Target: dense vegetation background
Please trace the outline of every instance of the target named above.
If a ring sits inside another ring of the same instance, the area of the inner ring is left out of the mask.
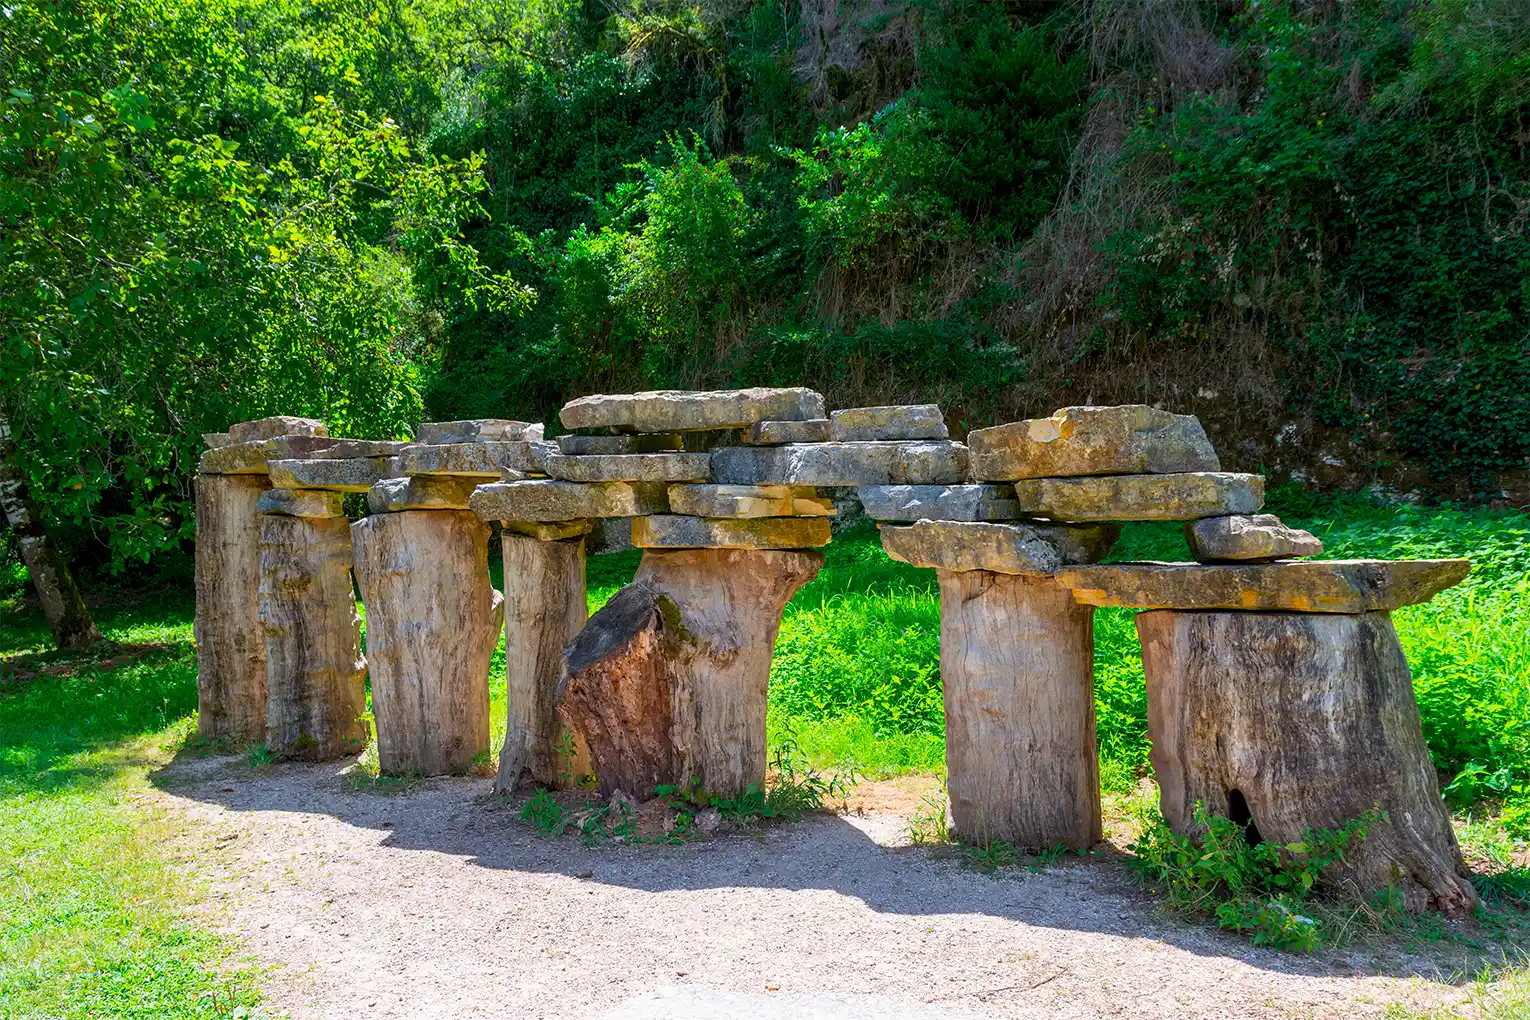
[[[1230,465],[1322,485],[1370,485],[1459,499],[1530,503],[1530,7],[1519,0],[905,0],[17,0],[0,8],[0,412],[12,419],[33,490],[79,559],[113,569],[181,545],[189,535],[189,483],[202,433],[269,412],[321,415],[338,435],[403,436],[421,417],[512,416],[550,420],[560,402],[583,392],[644,387],[811,383],[838,405],[939,400],[959,430],[1077,402],[1149,401],[1203,416]]]

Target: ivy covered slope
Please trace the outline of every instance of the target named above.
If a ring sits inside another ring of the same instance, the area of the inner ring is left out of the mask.
[[[419,417],[546,417],[578,393],[643,387],[813,383],[837,406],[937,399],[960,430],[1081,402],[1149,401],[1202,416],[1229,465],[1323,485],[1386,486],[1465,500],[1530,502],[1530,8],[1518,0],[1074,0],[1007,4],[925,0],[404,0],[392,5],[284,0],[22,0],[1,13],[0,227],[3,408],[16,423],[26,467],[58,528],[73,529],[76,550],[117,565],[183,539],[196,434],[265,412],[321,415],[338,433],[393,437]]]

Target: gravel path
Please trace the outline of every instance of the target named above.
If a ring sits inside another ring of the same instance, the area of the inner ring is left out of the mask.
[[[986,876],[920,848],[901,846],[907,822],[896,813],[832,816],[679,846],[584,848],[576,838],[544,839],[490,797],[487,779],[430,780],[394,795],[350,789],[338,766],[282,765],[253,773],[238,759],[185,759],[157,774],[158,798],[188,819],[194,870],[215,889],[210,916],[239,935],[251,956],[269,966],[267,998],[297,1020],[355,1018],[499,1018],[945,1020],[956,1018],[1138,1018],[1341,1017],[1378,1014],[1392,1000],[1428,1005],[1460,994],[1442,979],[1438,964],[1425,959],[1392,959],[1383,966],[1357,952],[1305,958],[1254,949],[1232,937],[1166,920],[1108,862]]]

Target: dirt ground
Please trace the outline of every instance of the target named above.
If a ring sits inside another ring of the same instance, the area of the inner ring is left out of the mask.
[[[1461,997],[1461,975],[1446,943],[1426,955],[1354,950],[1304,957],[1253,948],[1240,939],[1166,918],[1130,881],[1120,864],[1101,857],[1037,872],[976,873],[951,854],[908,845],[908,820],[922,792],[908,781],[863,786],[849,812],[679,845],[584,847],[576,835],[543,838],[492,796],[487,778],[436,779],[390,793],[348,782],[343,765],[279,765],[254,771],[240,758],[183,759],[157,774],[155,798],[187,820],[188,867],[211,886],[207,920],[232,932],[259,966],[269,1002],[298,1020],[385,1018],[782,1018],[950,1020],[954,1018],[1308,1018],[1377,1015],[1391,1001],[1426,1006]]]

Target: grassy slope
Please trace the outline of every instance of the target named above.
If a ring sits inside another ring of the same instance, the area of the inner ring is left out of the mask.
[[[134,664],[39,679],[0,700],[0,1015],[195,1017],[229,1016],[253,1000],[247,974],[212,975],[205,968],[227,964],[227,946],[178,920],[177,907],[195,896],[163,851],[164,822],[134,802],[147,770],[168,757],[190,733],[196,695],[188,597],[180,595],[97,612],[111,639],[168,645]],[[821,576],[797,595],[785,613],[773,671],[771,728],[777,739],[790,731],[820,765],[853,760],[871,774],[940,770],[943,765],[938,668],[938,604],[932,572],[889,562],[868,528],[835,541]],[[1323,536],[1330,556],[1468,555],[1477,563],[1470,582],[1424,605],[1397,613],[1398,628],[1412,663],[1431,746],[1448,769],[1472,760],[1530,777],[1530,628],[1530,525],[1524,515],[1327,505],[1320,514],[1299,504],[1278,507],[1288,521],[1305,525]],[[1129,613],[1104,609],[1097,616],[1097,679],[1102,757],[1106,782],[1127,786],[1146,760],[1141,666]],[[1117,558],[1185,558],[1183,539],[1174,527],[1136,526],[1127,530]],[[0,601],[0,655],[43,649],[47,638],[39,618]],[[639,556],[629,553],[590,560],[589,591],[593,610],[631,577]],[[495,684],[494,742],[503,739],[503,686]],[[0,593],[16,591],[20,577],[0,578]],[[493,667],[502,676],[502,648]]]

